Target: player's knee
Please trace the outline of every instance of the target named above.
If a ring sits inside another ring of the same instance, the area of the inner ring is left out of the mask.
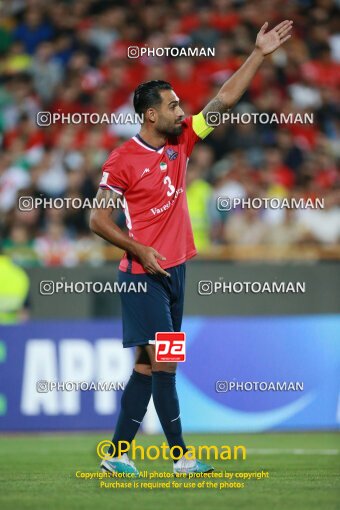
[[[154,361],[152,365],[152,371],[161,371],[165,372],[174,373],[176,372],[177,364],[178,363],[170,362],[156,362]]]
[[[141,364],[136,363],[134,367],[134,370],[139,373],[144,374],[142,375],[152,376],[152,369],[151,365]]]

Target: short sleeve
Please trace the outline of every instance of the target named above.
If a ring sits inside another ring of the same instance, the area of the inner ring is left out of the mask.
[[[102,169],[103,171],[102,178],[100,182],[99,187],[103,189],[109,189],[118,193],[119,194],[123,194],[127,189],[129,185],[125,166],[122,162],[122,158],[120,154],[114,151],[110,155],[104,164]]]
[[[180,137],[180,141],[186,145],[187,149],[187,156],[189,157],[191,154],[195,144],[197,142],[204,139],[208,134],[212,132],[214,128],[207,124],[202,112],[199,113],[199,114],[186,118],[183,123],[183,131]]]

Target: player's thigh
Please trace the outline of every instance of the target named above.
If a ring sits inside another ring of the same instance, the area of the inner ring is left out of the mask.
[[[171,306],[169,294],[163,281],[161,277],[146,274],[140,275],[127,274],[119,271],[119,283],[125,282],[128,289],[131,283],[135,284],[132,288],[138,288],[138,283],[146,283],[146,292],[126,292],[120,294],[122,308],[123,330],[123,343],[124,347],[133,347],[137,345],[147,345],[150,341],[154,341],[156,333],[160,331],[174,331],[171,313]]]
[[[135,363],[134,370],[137,372],[142,374],[151,376],[152,374],[152,367],[148,352],[147,351],[144,346],[138,346],[136,347],[135,356]]]
[[[183,315],[184,301],[185,300],[181,301],[177,301],[171,305],[171,316],[173,327],[175,332],[177,332],[181,331]]]
[[[158,371],[162,371],[172,373],[176,373],[177,363],[173,362],[157,362],[155,358],[155,346],[150,344],[151,345],[144,346],[147,351],[151,362],[152,370],[154,372]]]

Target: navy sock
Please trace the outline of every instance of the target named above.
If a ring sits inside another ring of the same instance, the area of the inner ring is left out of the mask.
[[[182,428],[181,424],[179,402],[176,387],[176,374],[162,371],[152,372],[152,391],[153,399],[156,411],[159,418],[170,448],[174,447],[178,447],[182,448],[184,454],[187,450],[182,435]],[[172,452],[173,456],[179,458],[181,454],[180,448],[174,448]]]
[[[142,374],[134,370],[124,390],[121,400],[121,408],[112,442],[115,445],[116,449],[114,456],[116,456],[119,441],[126,441],[131,443],[134,438],[143,419],[146,413],[152,390],[152,377],[147,375]],[[107,452],[112,455],[113,448],[111,446]]]

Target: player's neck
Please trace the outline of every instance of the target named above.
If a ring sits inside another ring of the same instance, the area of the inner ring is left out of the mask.
[[[166,136],[160,134],[156,132],[150,130],[145,127],[142,127],[139,133],[139,137],[145,142],[149,145],[156,149],[157,149],[165,145],[166,141]]]

